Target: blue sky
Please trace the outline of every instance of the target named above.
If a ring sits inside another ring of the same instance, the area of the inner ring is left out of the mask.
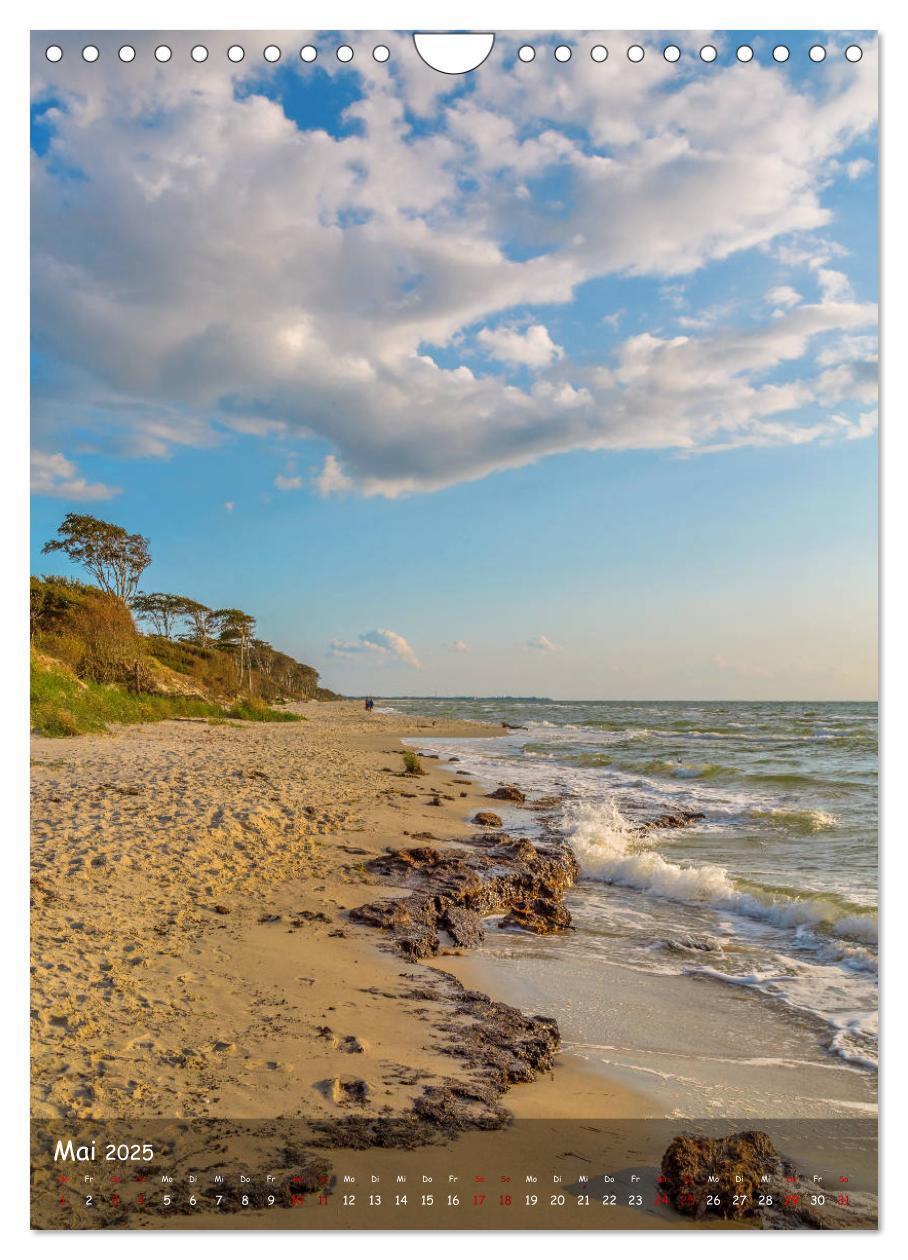
[[[58,37],[68,54],[53,68],[35,48],[33,235],[33,569],[62,568],[37,554],[66,510],[88,510],[150,536],[154,561],[144,585],[250,610],[270,642],[318,666],[328,684],[352,693],[502,693],[605,698],[870,698],[876,689],[876,76],[871,38],[784,34],[647,37],[644,64],[628,63],[621,36],[508,36],[476,74],[453,81],[423,66],[405,37],[347,35],[353,66],[339,66],[324,35],[316,67],[301,64],[289,36],[260,37],[286,49],[278,66],[227,62],[214,35],[207,64],[189,62],[190,35],[171,36],[174,62],[156,65],[152,38],[131,36],[137,61],[119,66],[116,33],[95,37],[101,61],[82,64],[79,36]],[[566,40],[576,51],[566,66],[553,62],[551,47]],[[669,40],[685,50],[676,68],[658,55]],[[705,67],[694,50],[711,40],[719,61]],[[514,57],[522,41],[540,49],[530,66]],[[386,67],[368,56],[376,41],[392,48]],[[735,63],[737,43],[754,46],[754,63]],[[587,57],[597,41],[611,48],[603,66]],[[768,54],[781,41],[793,50],[785,66]],[[842,56],[851,41],[865,49],[856,66]],[[825,63],[810,63],[807,47],[825,44]]]

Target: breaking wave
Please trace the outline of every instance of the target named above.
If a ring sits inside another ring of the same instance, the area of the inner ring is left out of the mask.
[[[716,909],[764,921],[781,928],[818,930],[831,935],[873,944],[877,939],[876,916],[821,895],[787,896],[768,890],[764,892],[740,886],[723,867],[713,864],[683,865],[667,860],[611,803],[597,805],[582,803],[566,807],[564,828],[585,877],[636,889],[677,902],[712,906]]]
[[[839,825],[839,818],[830,812],[820,809],[752,808],[749,815],[755,819],[763,819],[783,825],[790,830],[804,834],[810,834],[833,828]]]

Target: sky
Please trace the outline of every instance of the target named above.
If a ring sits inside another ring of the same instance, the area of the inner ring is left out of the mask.
[[[32,571],[67,572],[65,561],[39,553],[66,511],[87,511],[150,537],[153,560],[142,585],[252,612],[263,639],[320,669],[325,684],[349,694],[502,694],[601,699],[867,699],[876,696],[877,400],[876,41],[865,33],[507,33],[475,72],[451,77],[423,65],[406,34],[68,33],[32,37]],[[55,66],[43,54],[50,41],[65,49]],[[624,55],[634,41],[647,51],[638,65]],[[660,55],[667,42],[682,48],[674,65]],[[228,43],[247,49],[239,64],[226,59]],[[101,50],[91,65],[79,56],[85,42]],[[303,63],[298,49],[311,41],[319,58]],[[115,51],[126,42],[138,55],[125,65]],[[719,54],[709,65],[696,54],[708,42]],[[162,42],[174,50],[167,65],[153,57]],[[780,65],[770,51],[783,42],[792,54]],[[529,64],[516,57],[523,43],[538,49]],[[342,42],[355,52],[345,65],[333,53]],[[269,43],[282,49],[274,65],[261,56]],[[210,49],[202,64],[188,54],[200,42]]]

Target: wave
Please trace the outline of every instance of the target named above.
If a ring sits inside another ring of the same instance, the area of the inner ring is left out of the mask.
[[[810,834],[837,827],[839,823],[838,816],[821,809],[808,809],[800,810],[777,807],[775,808],[754,808],[750,810],[750,816],[755,819],[765,819],[780,823],[788,829],[806,834]]]
[[[673,761],[665,759],[646,762],[639,768],[645,773],[669,776],[676,779],[703,779],[716,778],[727,775],[734,775],[737,771],[725,766],[711,763],[697,764],[686,764],[679,761]]]
[[[572,723],[558,722],[553,722],[546,719],[530,719],[526,724],[527,730],[548,729],[553,729],[561,731],[576,731],[584,729]]]
[[[752,890],[739,885],[725,868],[714,864],[684,865],[668,861],[623,817],[613,801],[603,805],[582,803],[565,807],[564,829],[586,877],[637,889],[672,901],[705,905],[794,930],[811,929],[872,944],[877,938],[876,917],[822,895],[786,896],[775,892]]]
[[[676,953],[723,953],[721,942],[717,939],[703,934],[685,933],[679,936],[666,937],[654,943],[654,947]]]

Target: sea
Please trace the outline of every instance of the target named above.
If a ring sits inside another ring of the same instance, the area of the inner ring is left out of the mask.
[[[877,968],[878,810],[877,706],[871,703],[639,702],[413,698],[382,701],[380,707],[439,720],[469,718],[513,727],[501,738],[447,739],[426,734],[417,743],[483,784],[514,783],[532,798],[559,797],[548,831],[572,845],[583,876],[567,897],[577,930],[556,938],[490,930],[477,962],[515,998],[555,1015],[575,1052],[619,1071],[636,1084],[657,1088],[676,1111],[707,1115],[720,1108],[760,1113],[872,1111],[878,1032]],[[496,801],[495,808],[512,834],[543,834],[541,816]],[[703,815],[685,828],[640,829],[640,824],[683,810]]]

